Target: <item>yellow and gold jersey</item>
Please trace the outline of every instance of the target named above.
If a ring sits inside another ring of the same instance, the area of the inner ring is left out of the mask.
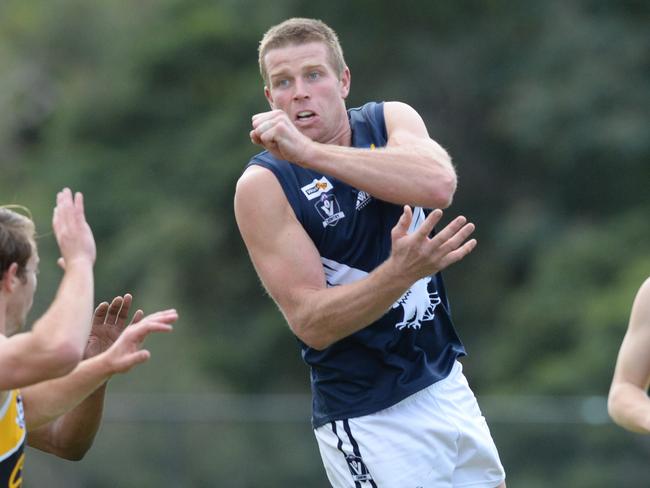
[[[5,400],[0,406],[0,488],[18,488],[22,486],[22,470],[24,462],[24,448],[26,433],[22,400],[18,390],[12,390],[7,396]]]

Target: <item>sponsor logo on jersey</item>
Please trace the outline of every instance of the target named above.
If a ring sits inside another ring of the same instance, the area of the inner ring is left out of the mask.
[[[359,482],[370,481],[373,479],[361,457],[351,454],[345,456],[348,465],[354,482]]]
[[[323,220],[323,227],[331,226],[335,226],[339,220],[345,217],[344,212],[340,211],[340,206],[334,194],[322,194],[319,200],[314,206]]]
[[[309,184],[302,187],[301,190],[308,200],[312,200],[332,190],[333,186],[329,180],[324,176],[319,179],[315,179]]]
[[[356,210],[358,211],[360,210],[369,204],[372,199],[372,197],[367,193],[363,191],[359,191],[357,195],[356,206]]]

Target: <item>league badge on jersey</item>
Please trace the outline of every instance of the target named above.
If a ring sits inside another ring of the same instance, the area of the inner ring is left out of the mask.
[[[331,226],[335,226],[339,220],[345,217],[345,214],[341,210],[338,202],[334,194],[321,194],[319,201],[314,205],[319,214],[323,219],[323,227]]]
[[[363,461],[360,456],[358,456],[351,454],[345,456],[348,465],[354,482],[361,482],[370,481],[373,479],[367,467]]]

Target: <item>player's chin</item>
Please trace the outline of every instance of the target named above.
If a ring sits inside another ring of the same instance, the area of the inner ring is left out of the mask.
[[[300,133],[306,137],[314,141],[319,141],[320,136],[320,132],[317,127],[316,127],[312,125],[308,126],[298,127]]]

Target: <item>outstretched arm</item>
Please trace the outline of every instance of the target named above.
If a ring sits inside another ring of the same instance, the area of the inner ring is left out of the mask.
[[[438,143],[431,139],[420,115],[409,105],[398,102],[385,102],[384,111],[388,140],[387,147],[372,150],[355,148],[339,145],[318,143],[301,134],[283,111],[275,110],[255,115],[253,119],[253,129],[250,134],[251,140],[282,158],[323,174],[330,175],[387,202],[403,205],[407,204],[427,208],[445,208],[450,205],[456,189],[456,174],[448,154]]]
[[[412,217],[410,208],[406,207],[402,216],[392,232],[392,251],[388,259],[364,278],[353,283],[327,288],[322,264],[315,246],[295,217],[278,182],[269,170],[255,166],[248,169],[239,181],[235,198],[235,212],[238,225],[254,265],[265,287],[279,306],[295,335],[312,348],[321,349],[365,327],[380,317],[419,279],[437,272],[461,259],[474,248],[476,241],[468,238],[475,227],[459,216],[432,238],[427,237],[443,213],[439,210],[433,211],[415,232],[407,234]]]
[[[80,460],[90,448],[99,429],[103,415],[104,402],[108,381],[102,384],[78,405],[51,423],[29,432],[29,441],[32,446],[70,460]],[[132,302],[132,295],[127,293],[123,296],[117,296],[110,303],[106,302],[100,303],[95,310],[90,334],[84,355],[84,360],[98,355],[109,349],[127,326],[129,312]],[[139,322],[143,316],[142,310],[136,310],[130,325]]]
[[[70,459],[80,459],[92,444],[98,421],[94,407],[103,402],[104,392],[101,388],[111,376],[117,373],[125,373],[135,366],[148,360],[150,352],[140,348],[143,341],[152,332],[171,332],[171,324],[178,319],[175,310],[166,310],[149,315],[136,324],[127,327],[114,344],[101,354],[81,362],[75,370],[67,376],[28,387],[22,390],[28,434],[28,445]],[[70,416],[64,415],[79,406],[82,408]],[[82,407],[82,402],[90,402]],[[90,429],[84,434],[86,428]]]
[[[632,309],[628,329],[621,346],[612,383],[609,394],[608,403],[609,414],[616,423],[629,430],[642,433],[650,433],[650,399],[647,394],[650,383],[650,278],[644,282],[637,294]]]
[[[73,195],[67,188],[58,193],[53,216],[53,229],[63,259],[65,272],[55,299],[47,311],[34,325],[31,331],[17,334],[7,339],[0,340],[0,391],[23,387],[40,381],[65,375],[73,369],[81,359],[90,329],[93,305],[93,267],[96,255],[94,238],[84,216],[83,196],[79,193]],[[16,263],[13,263],[2,278],[2,287],[12,286],[16,279]]]

